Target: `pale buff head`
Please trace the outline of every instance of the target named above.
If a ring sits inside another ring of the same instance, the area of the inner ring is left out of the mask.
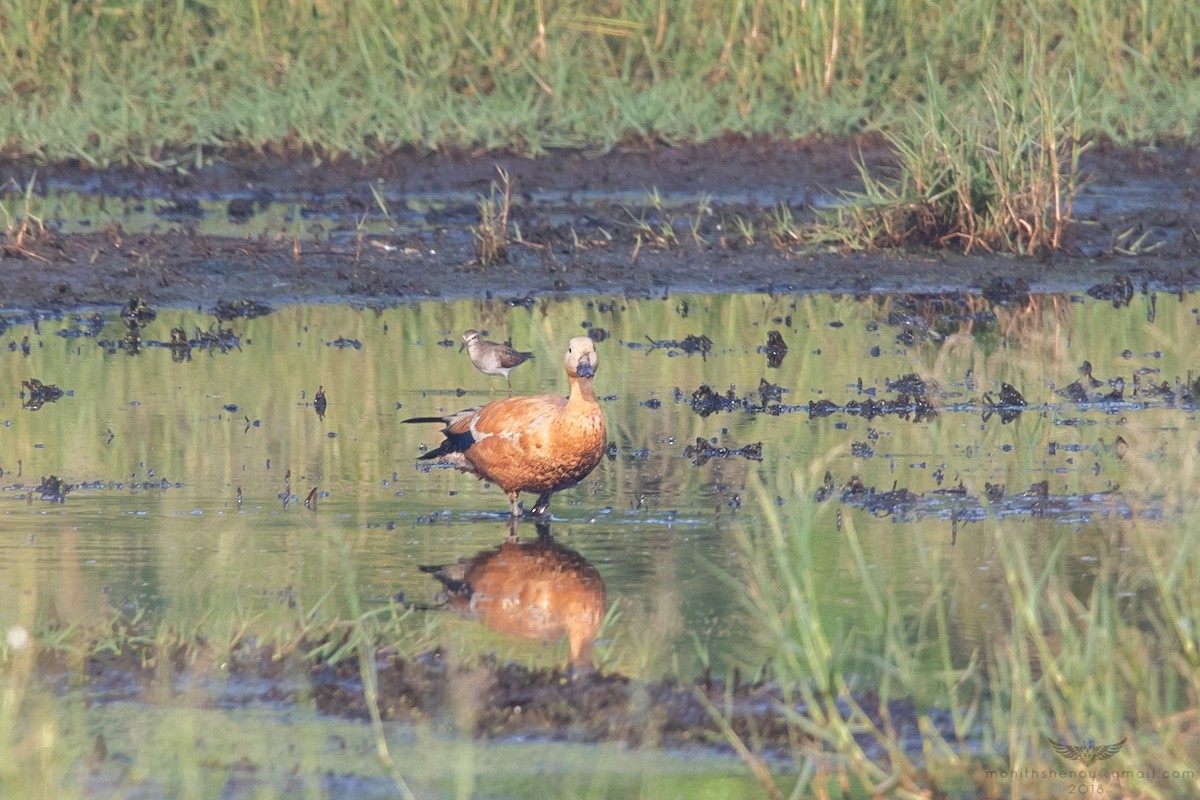
[[[589,378],[593,377],[598,366],[598,357],[592,340],[588,336],[573,337],[569,342],[564,361],[567,374],[571,377]]]

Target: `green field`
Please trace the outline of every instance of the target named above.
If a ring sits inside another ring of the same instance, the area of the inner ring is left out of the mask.
[[[951,100],[986,109],[989,81],[1061,95],[1074,80],[1081,136],[1139,143],[1196,139],[1200,115],[1200,8],[1190,0],[1048,2],[825,0],[684,0],[467,2],[200,0],[14,0],[0,16],[0,153],[45,161],[77,159],[96,166],[122,162],[190,166],[213,149],[232,147],[364,158],[398,149],[507,148],[533,155],[559,146],[604,151],[622,143],[700,141],[727,134],[761,134],[790,138],[894,129],[925,104],[931,79]]]

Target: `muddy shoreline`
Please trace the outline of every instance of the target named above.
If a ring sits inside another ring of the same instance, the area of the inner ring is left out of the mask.
[[[5,203],[11,214],[19,209],[20,188],[33,181],[34,193],[76,192],[150,204],[171,222],[158,231],[127,232],[118,224],[82,234],[31,230],[18,241],[10,234],[0,252],[0,306],[10,318],[120,305],[135,295],[154,305],[210,308],[220,300],[249,299],[277,304],[323,302],[382,305],[433,298],[473,296],[513,299],[560,294],[659,296],[669,293],[979,291],[1000,279],[1038,292],[1075,291],[1124,275],[1137,287],[1175,292],[1200,286],[1200,153],[1185,147],[1149,149],[1091,148],[1081,165],[1088,182],[1078,199],[1069,250],[1045,259],[927,251],[853,254],[770,241],[770,214],[785,203],[800,223],[813,218],[814,205],[859,186],[857,158],[886,171],[888,153],[878,140],[789,142],[728,139],[702,145],[629,149],[599,155],[563,151],[532,160],[499,153],[399,154],[369,163],[324,163],[248,153],[222,153],[209,166],[186,173],[0,161],[0,180],[11,180]],[[256,208],[284,200],[302,204],[314,217],[370,214],[377,204],[372,187],[395,202],[443,200],[434,212],[421,212],[421,230],[396,234],[358,233],[333,223],[314,236],[269,235],[247,223],[244,237],[197,234],[187,215],[200,200],[225,204],[229,217],[253,220]],[[506,262],[486,267],[475,264],[475,199],[487,196],[500,167],[511,175],[514,189],[513,221],[521,233]],[[658,213],[641,202],[654,191],[674,200],[673,213]],[[758,232],[751,243],[733,233],[735,219],[751,221]],[[648,232],[673,224],[677,241],[655,242]]]

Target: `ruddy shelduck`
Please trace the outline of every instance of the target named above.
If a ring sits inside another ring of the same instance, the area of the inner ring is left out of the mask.
[[[532,512],[536,516],[547,512],[551,493],[576,485],[592,471],[603,457],[607,442],[604,416],[593,389],[593,380],[599,358],[590,337],[574,337],[569,343],[564,360],[569,386],[569,396],[549,395],[510,397],[445,416],[409,418],[403,422],[442,422],[445,439],[438,447],[419,457],[423,460],[439,459],[444,463],[498,485],[509,497],[511,517],[523,515],[517,498],[521,492],[535,492],[539,495]]]

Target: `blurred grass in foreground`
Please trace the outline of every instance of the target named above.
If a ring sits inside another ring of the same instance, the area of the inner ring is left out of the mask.
[[[0,13],[0,152],[37,159],[191,166],[204,160],[203,148],[233,147],[360,158],[401,148],[510,148],[533,155],[555,147],[610,148],[624,141],[707,140],[722,134],[842,135],[877,127],[888,130],[927,100],[927,75],[946,92],[984,110],[988,105],[987,76],[1020,72],[1030,53],[1048,70],[1071,68],[1078,76],[1081,133],[1142,142],[1196,137],[1200,106],[1197,36],[1200,8],[1188,0],[1128,4],[1086,0],[1068,5],[1043,0],[1012,5],[986,0],[876,3],[869,0],[624,2],[427,2],[295,0],[291,2],[92,0],[80,3],[16,0]]]
[[[1183,540],[1167,543],[1144,534],[1138,519],[1115,520],[1091,581],[1072,580],[1062,557],[1071,544],[1066,534],[1046,552],[1019,527],[991,519],[970,534],[990,537],[1004,574],[1000,583],[975,580],[994,612],[994,630],[977,653],[959,664],[951,656],[955,594],[972,575],[946,576],[929,542],[916,538],[925,572],[915,580],[930,587],[928,602],[909,606],[895,603],[895,587],[867,565],[852,515],[811,503],[817,469],[779,475],[775,486],[756,485],[762,519],[741,529],[746,556],[744,599],[775,657],[770,667],[784,689],[785,705],[801,704],[804,714],[783,710],[794,730],[793,758],[800,780],[761,777],[770,795],[782,798],[786,784],[794,796],[833,796],[849,785],[857,796],[927,797],[944,791],[955,797],[971,784],[980,797],[1061,797],[1067,787],[1099,796],[1150,798],[1193,797],[1199,788],[1200,739],[1195,735],[1200,684],[1200,640],[1192,618],[1200,603],[1200,531],[1189,530]],[[846,627],[843,610],[820,594],[812,557],[818,539],[841,538],[854,557],[865,602],[874,608],[877,622]],[[1123,748],[1111,758],[1085,767],[1055,754],[1048,742],[1103,745],[1123,741]],[[893,698],[915,701],[916,720],[871,714],[861,704],[864,690],[877,691],[881,709]],[[1160,479],[1172,502],[1196,506],[1178,487],[1190,485],[1197,464],[1191,458],[1183,480]],[[915,723],[921,734],[921,753],[902,745]],[[937,711],[950,710],[952,733],[934,723]],[[781,508],[776,496],[802,498]]]

